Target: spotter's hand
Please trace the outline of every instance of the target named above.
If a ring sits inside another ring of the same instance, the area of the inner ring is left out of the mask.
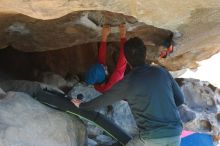
[[[75,106],[79,108],[79,105],[83,102],[81,100],[77,99],[72,99],[71,101]]]

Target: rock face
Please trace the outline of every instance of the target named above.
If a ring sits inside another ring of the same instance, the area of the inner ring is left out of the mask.
[[[82,146],[86,145],[86,136],[85,127],[83,123],[75,117],[71,117],[64,113],[54,110],[43,105],[36,101],[26,94],[19,92],[8,92],[3,99],[0,99],[0,138],[1,146],[13,146],[17,145],[22,146],[38,145],[45,146],[59,146],[63,145],[68,146]]]
[[[111,31],[112,32],[108,39],[109,43],[108,42],[107,63],[111,71],[117,60],[119,42],[118,25],[122,23],[126,23],[127,29],[127,38],[137,36],[143,39],[146,45],[149,49],[147,55],[147,60],[157,62],[161,50],[165,49],[162,46],[165,41],[170,42],[173,36],[172,32],[167,30],[158,28],[139,22],[133,17],[121,14],[104,11],[84,11],[82,12],[74,12],[60,18],[51,20],[41,20],[32,18],[19,14],[14,14],[0,15],[0,35],[0,48],[6,48],[4,49],[0,49],[0,68],[6,69],[10,72],[15,72],[16,76],[22,75],[26,77],[36,73],[36,70],[47,72],[54,72],[63,76],[64,77],[68,74],[75,74],[82,75],[88,68],[93,63],[97,62],[98,42],[100,42],[100,34],[101,26],[105,23],[112,26]]]
[[[0,65],[1,71],[5,71],[5,74],[11,74],[11,76],[15,76],[16,78],[20,78],[31,80],[36,80],[43,81],[44,75],[45,77],[45,72],[53,72],[65,78],[73,74],[77,74],[83,76],[85,71],[94,63],[97,62],[97,55],[98,49],[96,43],[92,44],[85,44],[64,49],[34,53],[21,52],[11,48],[4,49],[0,49]],[[107,62],[109,65],[112,64],[114,65],[113,59],[111,55],[116,52],[117,48],[111,49],[108,46],[107,58]],[[113,67],[108,67],[111,68]],[[0,75],[3,76],[5,75]]]
[[[178,70],[184,68],[197,68],[196,62],[208,58],[219,51],[220,41],[220,4],[218,0],[212,0],[202,1],[198,0],[190,1],[185,1],[165,0],[162,2],[159,0],[127,0],[97,1],[93,0],[89,1],[81,0],[74,1],[70,0],[67,1],[59,0],[48,1],[18,0],[11,1],[5,0],[0,1],[0,19],[1,23],[0,34],[0,48],[4,48],[9,45],[13,46],[17,49],[27,51],[40,51],[64,48],[79,44],[99,41],[100,35],[100,24],[107,23],[115,27],[122,22],[127,22],[130,33],[130,37],[136,35],[144,39],[146,45],[152,50],[156,50],[158,58],[158,46],[161,42],[154,42],[158,39],[163,41],[161,32],[157,34],[158,30],[148,25],[171,30],[174,34],[176,45],[174,53],[166,60],[153,57],[155,62],[158,62],[171,70]],[[113,34],[109,40],[116,40]],[[144,22],[144,24],[138,22]]]
[[[15,48],[27,52],[36,52],[66,48],[71,47],[77,45],[100,41],[100,35],[101,25],[105,24],[109,24],[112,28],[112,33],[109,37],[108,41],[119,41],[118,30],[117,26],[122,23],[126,23],[128,31],[128,37],[134,36],[138,36],[145,40],[146,45],[151,45],[158,46],[162,45],[164,40],[172,38],[172,34],[170,31],[158,28],[138,22],[135,18],[130,16],[126,16],[122,14],[109,12],[105,11],[84,11],[82,12],[74,12],[62,17],[58,19],[48,20],[41,20],[28,17],[20,14],[16,14],[0,15],[1,24],[0,31],[2,35],[0,39],[0,48],[10,45]]]
[[[208,133],[214,135],[220,135],[220,123],[219,119],[220,111],[220,90],[209,83],[204,81],[200,81],[195,79],[177,79],[185,96],[185,104],[187,104],[180,107],[180,112],[182,120],[183,120],[185,129],[193,131],[200,132]]]
[[[62,91],[55,86],[52,86],[45,84],[37,82],[28,81],[24,80],[4,80],[6,81],[1,81],[0,84],[0,88],[4,89],[2,90],[6,92],[12,91],[23,92],[29,94],[31,96],[35,95],[38,92],[44,89],[45,89],[49,90],[63,93]]]
[[[84,73],[93,63],[97,62],[97,53],[98,51],[97,44],[85,44],[76,46],[69,48],[51,51],[48,51],[36,53],[31,53],[23,52],[10,48],[4,49],[0,49],[0,65],[1,71],[5,71],[5,74],[11,74],[11,76],[15,76],[16,78],[32,80],[36,80],[43,81],[44,75],[45,77],[45,72],[53,72],[60,75],[65,78],[73,74],[84,75]],[[110,59],[111,52],[115,52],[116,48],[110,52],[108,50],[108,60],[112,60],[114,59]]]

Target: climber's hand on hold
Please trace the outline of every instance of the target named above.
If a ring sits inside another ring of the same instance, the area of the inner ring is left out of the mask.
[[[71,101],[75,106],[79,108],[79,107],[82,102],[81,100],[77,99],[73,98],[75,99],[72,99]]]
[[[173,45],[169,45],[171,46],[165,50],[162,50],[160,53],[160,58],[166,58],[168,54],[169,54],[173,52]]]
[[[120,38],[125,38],[126,36],[126,25],[124,24],[120,24],[119,29],[120,34]]]
[[[168,46],[166,41],[165,40],[163,47],[166,48],[161,51],[160,52],[160,58],[166,58],[167,56],[168,55],[172,53],[174,48],[174,44],[173,41],[169,43],[169,46]]]
[[[102,29],[102,41],[105,42],[106,42],[107,38],[110,33],[111,29],[109,25],[104,25]]]

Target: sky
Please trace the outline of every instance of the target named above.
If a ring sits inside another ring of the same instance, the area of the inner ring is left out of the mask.
[[[208,81],[215,86],[219,88],[220,88],[220,53],[219,53],[217,54],[216,54],[210,58],[206,60],[204,60],[200,62],[198,62],[200,66],[195,72],[188,69],[184,74],[179,77],[188,78],[192,78],[199,79],[203,81]]]

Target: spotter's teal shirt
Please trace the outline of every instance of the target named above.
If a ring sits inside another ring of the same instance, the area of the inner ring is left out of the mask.
[[[181,134],[182,128],[182,124],[179,113],[177,107],[184,103],[184,97],[178,85],[167,70],[161,67],[155,66],[146,65],[142,65],[135,68],[119,82],[110,90],[102,95],[86,103],[82,103],[80,106],[81,109],[91,110],[112,104],[117,101],[124,99],[126,99],[131,109],[133,115],[139,128],[141,137],[145,139],[150,139],[168,137],[177,136]]]

